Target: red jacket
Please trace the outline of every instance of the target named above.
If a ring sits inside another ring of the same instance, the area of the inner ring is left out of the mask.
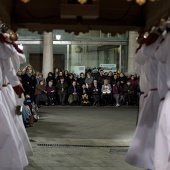
[[[113,94],[122,94],[123,93],[123,89],[120,85],[119,87],[119,89],[117,85],[114,85],[112,89]]]

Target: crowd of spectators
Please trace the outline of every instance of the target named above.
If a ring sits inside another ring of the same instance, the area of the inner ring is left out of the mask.
[[[49,72],[47,76],[48,77],[44,77],[42,73],[38,72],[35,73],[32,67],[29,64],[23,71],[19,69],[18,76],[25,90],[25,96],[28,95],[31,102],[35,102],[40,108],[43,105],[51,106],[56,105],[84,105],[82,106],[90,105],[103,106],[108,105],[112,105],[118,107],[122,105],[138,105],[139,101],[140,92],[139,85],[139,80],[137,76],[133,75],[126,75],[122,73],[112,72],[106,72],[101,68],[98,69],[98,72],[93,73],[92,69],[88,69],[85,73],[81,72],[78,78],[76,74],[70,73],[68,70],[62,71],[57,67],[54,72]]]

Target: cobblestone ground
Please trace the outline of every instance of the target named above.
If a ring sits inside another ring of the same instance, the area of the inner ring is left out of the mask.
[[[137,107],[122,107],[118,108],[112,107],[83,107],[79,106],[75,107],[67,106],[63,107],[59,106],[53,107],[42,107],[40,110],[40,120],[34,125],[36,126],[27,129],[28,134],[34,150],[34,155],[29,158],[30,165],[24,169],[27,170],[141,170],[141,169],[128,165],[124,160],[132,137],[134,132],[136,120]]]

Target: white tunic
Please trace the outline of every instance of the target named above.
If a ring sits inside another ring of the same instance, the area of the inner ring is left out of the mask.
[[[138,65],[138,68],[136,70],[137,74],[141,75],[140,76],[139,87],[140,85],[140,91],[144,94],[141,94],[139,104],[139,116],[138,121],[139,121],[141,116],[143,112],[143,110],[145,106],[145,104],[147,100],[146,95],[147,95],[149,91],[149,87],[148,82],[146,79],[145,67],[146,67],[147,62],[145,62],[145,57],[142,55],[144,55],[143,52],[143,47],[139,50],[138,50],[137,54],[135,56],[135,60]]]
[[[2,64],[3,60],[6,59],[5,56],[10,56],[10,47],[11,46],[0,43],[0,90],[0,136],[0,169],[7,170],[15,170],[13,169],[22,170],[28,163],[23,145],[18,132],[16,128],[15,124],[9,109],[8,104],[11,101],[6,102],[4,95],[2,91],[3,85],[3,70],[4,68]],[[9,50],[9,51],[5,53],[4,50]]]
[[[140,167],[142,168],[154,170],[154,151],[155,135],[157,116],[160,99],[157,90],[156,92],[157,86],[157,73],[158,63],[154,58],[154,52],[156,48],[156,44],[157,42],[151,45],[153,46],[143,47],[143,50],[142,48],[144,54],[143,56],[145,59],[144,72],[145,70],[146,79],[145,83],[149,82],[149,88],[151,89],[155,89],[155,91],[149,91],[148,93],[148,86],[146,87],[145,92],[148,96],[146,99],[137,127],[131,144],[127,154],[126,161],[130,164],[134,166]]]
[[[170,42],[170,34],[168,34],[165,40],[161,44],[159,48],[156,52],[156,58],[160,61],[159,66],[160,64],[160,78],[159,89],[160,95],[162,98],[165,97],[165,100],[161,102],[159,109],[159,117],[157,125],[156,139],[155,144],[155,170],[165,170],[165,168],[168,164],[168,161],[170,153],[170,114],[169,116],[170,108],[170,93],[168,90],[169,87],[170,89],[170,66],[169,68],[170,60],[169,46]],[[168,166],[167,169],[168,170],[169,170]]]
[[[15,124],[20,135],[20,137],[23,143],[27,156],[29,156],[33,155],[31,144],[30,144],[28,136],[23,123],[22,116],[22,115],[20,116],[16,115],[15,110],[17,105],[22,105],[24,101],[24,98],[18,99],[11,85],[11,83],[14,87],[16,83],[20,83],[17,77],[16,76],[17,71],[19,70],[20,62],[19,56],[15,49],[13,49],[15,53],[14,52],[13,56],[5,60],[3,60],[4,74],[3,73],[4,78],[3,78],[5,86],[7,84],[9,84],[3,88],[3,93],[4,91],[6,101],[10,101],[9,105],[10,111],[14,120]],[[22,57],[21,60],[22,58],[22,62],[24,61]],[[12,45],[11,48],[13,48]],[[21,56],[23,57],[24,55]],[[10,81],[10,84],[7,83],[9,83]]]

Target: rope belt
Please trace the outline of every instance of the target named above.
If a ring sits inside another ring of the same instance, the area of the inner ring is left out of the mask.
[[[150,91],[157,91],[159,89],[156,88],[152,88],[154,89],[150,89]]]
[[[4,84],[1,86],[6,87],[11,83],[6,83],[8,84]]]
[[[144,98],[148,97],[148,95],[145,95]]]

